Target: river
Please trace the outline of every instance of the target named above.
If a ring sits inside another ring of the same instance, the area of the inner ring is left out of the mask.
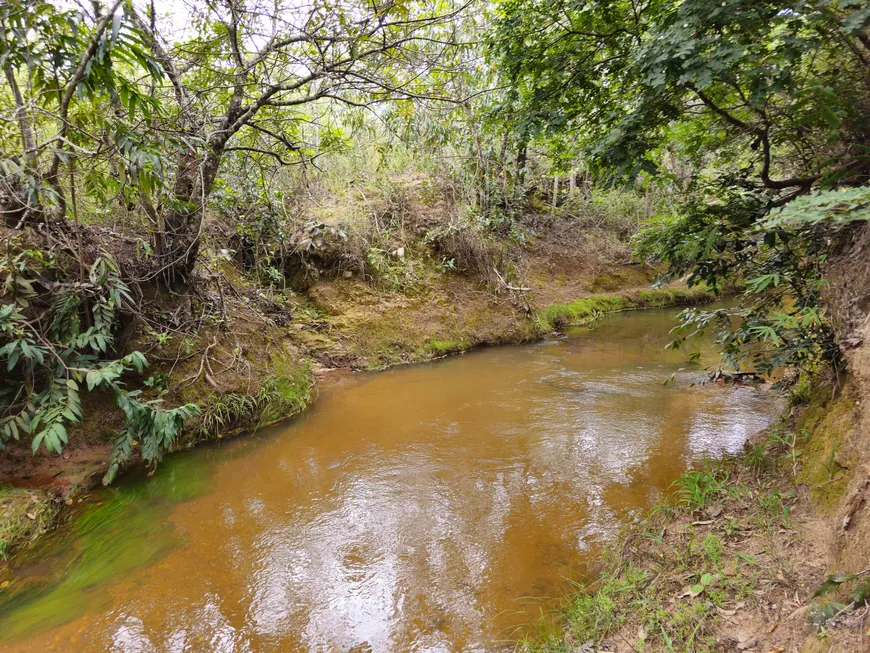
[[[509,639],[524,625],[548,613],[571,584],[593,572],[602,546],[615,537],[621,522],[652,503],[691,463],[740,451],[747,437],[770,422],[781,404],[774,393],[749,387],[695,386],[716,355],[710,342],[696,344],[702,363],[687,363],[686,352],[664,351],[676,309],[612,314],[593,327],[535,344],[489,348],[427,364],[351,376],[330,385],[307,413],[281,426],[170,456],[151,478],[131,476],[79,504],[70,523],[17,563],[13,584],[0,594],[0,649],[11,651],[279,651],[298,652],[367,651],[374,653],[511,650]]]

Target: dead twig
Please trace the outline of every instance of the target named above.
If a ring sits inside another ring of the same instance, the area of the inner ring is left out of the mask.
[[[502,284],[505,288],[512,291],[525,292],[531,291],[532,289],[528,287],[519,287],[508,284],[503,277],[495,267],[492,267],[493,270]]]

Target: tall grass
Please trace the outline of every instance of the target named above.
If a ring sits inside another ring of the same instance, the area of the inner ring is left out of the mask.
[[[199,435],[203,437],[218,436],[233,429],[250,428],[256,429],[302,411],[310,402],[312,397],[313,383],[309,367],[305,365],[300,365],[290,373],[277,375],[267,378],[257,391],[252,394],[230,392],[214,396],[203,405],[199,427]]]

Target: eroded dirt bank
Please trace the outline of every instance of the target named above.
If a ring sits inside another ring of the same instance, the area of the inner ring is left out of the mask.
[[[154,476],[119,479],[119,488],[92,494],[98,505],[83,505],[71,524],[15,566],[8,592],[0,595],[0,648],[10,651],[47,650],[103,651],[135,629],[124,645],[163,650],[179,645],[212,650],[219,637],[229,650],[399,653],[420,650],[505,652],[511,637],[570,585],[565,577],[582,577],[624,517],[649,504],[650,494],[664,491],[689,463],[741,450],[746,434],[769,424],[781,404],[777,393],[753,388],[691,387],[719,357],[712,333],[688,346],[700,362],[687,364],[685,352],[665,349],[678,308],[627,312],[603,317],[593,326],[526,345],[487,348],[435,362],[346,377],[321,393],[310,411],[265,433],[169,457]],[[61,537],[65,542],[56,554],[43,554]],[[130,552],[103,561],[100,551]],[[112,597],[96,604],[82,599],[95,595]],[[662,383],[673,373],[679,381]]]
[[[838,379],[830,373],[795,378],[790,385],[789,409],[776,426],[758,435],[740,458],[687,473],[676,485],[674,494],[628,531],[602,564],[600,580],[572,599],[548,633],[524,643],[529,650],[563,651],[722,650],[822,652],[867,650],[867,612],[848,607],[866,587],[870,534],[864,498],[870,476],[870,424],[863,409],[870,386],[870,352],[867,348],[870,268],[861,256],[868,243],[868,233],[857,233],[830,268],[829,304],[849,367]],[[181,339],[148,346],[152,377],[171,390],[164,395],[168,402],[196,401],[204,407],[203,415],[186,430],[184,445],[257,427],[303,409],[315,395],[316,387],[346,370],[374,369],[433,358],[479,346],[532,340],[560,325],[587,320],[602,311],[703,301],[709,296],[678,288],[649,290],[653,271],[625,260],[590,260],[587,252],[573,254],[543,239],[527,246],[521,282],[488,281],[472,275],[445,273],[421,266],[415,283],[390,285],[343,274],[322,278],[302,291],[284,295],[254,290],[229,263],[219,273],[226,320],[200,329],[196,345]],[[6,452],[4,475],[18,486],[3,496],[6,527],[19,538],[6,544],[6,551],[29,542],[50,524],[55,513],[98,479],[106,465],[111,435],[121,422],[115,409],[99,410],[100,397],[90,397],[92,407],[73,444],[62,457],[32,455],[24,449]],[[184,304],[155,293],[145,300],[170,313]],[[129,332],[127,347],[147,345],[147,335]]]

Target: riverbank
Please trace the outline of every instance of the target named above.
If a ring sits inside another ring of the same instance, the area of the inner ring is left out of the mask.
[[[866,256],[870,233],[863,228],[842,248],[828,270],[827,306],[837,328],[848,372],[835,375],[829,369],[811,376],[805,373],[790,382],[788,409],[777,424],[749,441],[742,456],[686,472],[675,482],[672,493],[626,528],[617,543],[608,549],[596,581],[576,589],[553,618],[522,642],[519,649],[531,653],[675,651],[747,651],[765,653],[850,653],[870,650],[870,568],[870,521],[866,513],[866,493],[870,487],[867,402],[870,398],[870,326],[866,311],[870,274]]]
[[[539,653],[578,651],[684,651],[861,651],[866,650],[868,611],[862,600],[870,591],[864,575],[849,576],[864,569],[839,568],[829,557],[847,535],[831,525],[844,522],[840,503],[848,498],[846,489],[855,474],[865,474],[848,459],[853,442],[834,442],[831,434],[848,432],[856,417],[853,390],[848,384],[831,399],[831,383],[816,381],[810,393],[806,387],[791,394],[789,414],[747,443],[744,455],[688,471],[675,481],[672,493],[625,529],[618,542],[607,550],[597,579],[567,599],[556,618],[523,641],[520,650]]]
[[[227,260],[199,286],[199,299],[211,297],[221,312],[190,327],[182,324],[159,331],[149,322],[156,316],[191,314],[191,295],[173,295],[155,287],[143,287],[143,314],[121,334],[124,351],[142,350],[152,363],[141,386],[144,395],[172,406],[195,402],[202,412],[188,421],[175,449],[255,430],[301,412],[316,396],[319,381],[341,370],[372,370],[429,360],[483,346],[531,341],[567,325],[584,323],[604,313],[635,308],[687,305],[712,300],[710,292],[682,287],[650,288],[656,271],[626,259],[625,249],[593,254],[578,235],[569,239],[560,231],[561,239],[542,236],[512,251],[513,269],[523,269],[509,283],[497,269],[495,276],[443,270],[426,251],[403,254],[401,279],[360,277],[345,273],[325,274],[301,290],[262,288]],[[40,452],[32,454],[27,443],[11,443],[0,461],[0,484],[28,488],[50,523],[63,518],[63,508],[80,492],[97,484],[107,468],[112,439],[123,424],[123,414],[97,391],[84,396],[83,422],[70,427],[70,443],[61,456]],[[24,521],[10,517],[0,529],[5,555],[35,539],[25,512]],[[38,533],[48,528],[41,518]]]
[[[539,603],[565,589],[565,575],[585,576],[623,520],[669,486],[690,462],[741,450],[746,434],[768,425],[782,403],[778,393],[752,387],[690,386],[705,379],[704,367],[718,361],[712,332],[692,343],[687,351],[665,349],[679,308],[621,312],[558,337],[523,345],[484,348],[429,364],[403,366],[376,373],[327,375],[316,403],[303,416],[262,432],[168,456],[152,479],[137,472],[76,502],[70,524],[29,555],[13,560],[8,592],[0,595],[0,629],[5,650],[105,650],[135,617],[137,645],[158,650],[205,635],[206,647],[224,635],[237,649],[401,652],[428,646],[446,650],[494,650],[513,629],[535,617]],[[217,616],[202,619],[206,600]]]

